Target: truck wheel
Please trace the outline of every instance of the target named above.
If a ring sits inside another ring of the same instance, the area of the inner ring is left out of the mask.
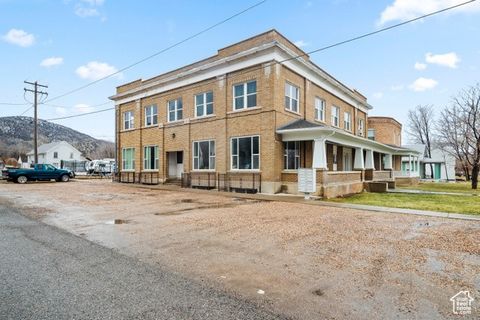
[[[70,179],[69,175],[65,174],[61,176],[60,181],[63,182],[68,182]]]
[[[21,184],[25,184],[28,180],[27,177],[22,175],[23,176],[18,176],[16,181]]]

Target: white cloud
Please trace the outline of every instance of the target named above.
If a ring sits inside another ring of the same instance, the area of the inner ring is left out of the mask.
[[[12,44],[18,45],[22,47],[28,47],[34,44],[35,40],[35,36],[24,31],[25,30],[15,29],[11,29],[3,36],[3,40]]]
[[[299,40],[295,42],[294,41],[294,45],[295,45],[300,48],[304,47],[309,46],[309,43],[304,41],[305,40]]]
[[[435,55],[431,53],[426,53],[425,58],[426,62],[431,64],[435,64],[448,67],[451,68],[457,68],[458,64],[461,60],[455,52],[452,52],[444,54],[439,54]]]
[[[416,62],[414,66],[415,69],[418,70],[425,70],[427,67],[427,65],[423,63],[417,62]]]
[[[76,3],[74,12],[78,16],[84,18],[89,17],[100,16],[100,13],[98,9],[100,7],[104,4],[105,0],[81,0]],[[104,21],[107,19],[103,16],[100,20]]]
[[[98,10],[94,8],[86,8],[79,6],[77,8],[76,6],[75,13],[76,15],[83,18],[88,17],[98,16],[99,14]]]
[[[415,18],[422,15],[436,11],[462,3],[465,0],[395,0],[392,4],[385,8],[380,17],[378,24],[382,25],[388,22],[395,21],[404,21]],[[480,2],[475,2],[457,8],[450,13],[467,12],[473,12],[480,11]]]
[[[57,66],[63,64],[63,58],[61,57],[51,57],[43,60],[40,64],[40,66],[48,68],[50,67]]]
[[[67,114],[67,110],[65,108],[61,107],[56,107],[55,110],[57,115],[62,116],[66,115]]]
[[[373,95],[374,98],[377,99],[381,99],[383,96],[383,92],[375,92]]]
[[[421,92],[435,88],[438,84],[437,80],[426,78],[421,77],[417,79],[410,85],[411,89],[416,92]]]
[[[390,89],[393,91],[400,91],[404,89],[404,85],[400,84],[398,85],[392,85]]]
[[[74,106],[74,110],[78,113],[87,113],[95,111],[95,108],[90,106],[86,104],[78,104]]]
[[[87,3],[92,6],[99,6],[103,5],[105,1],[103,0],[80,0],[83,2]]]
[[[76,69],[76,73],[80,78],[94,81],[105,77],[118,72],[117,68],[108,64],[109,63],[104,63],[96,61],[91,61],[85,65],[81,66]],[[122,78],[122,74],[121,73],[114,75],[118,78]]]

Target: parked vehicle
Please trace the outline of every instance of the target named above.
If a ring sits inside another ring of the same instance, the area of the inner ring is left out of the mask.
[[[104,159],[102,160],[93,160],[87,164],[87,173],[90,174],[111,174],[115,169],[115,160],[113,159]]]
[[[24,184],[28,181],[48,181],[54,179],[58,182],[67,182],[76,175],[70,170],[58,169],[52,165],[48,164],[35,164],[33,168],[25,169],[10,169],[2,171],[2,176],[9,181],[11,181]]]

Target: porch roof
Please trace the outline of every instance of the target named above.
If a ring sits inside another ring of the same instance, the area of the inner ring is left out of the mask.
[[[299,141],[323,139],[327,141],[356,148],[361,148],[371,150],[382,153],[387,153],[397,155],[413,155],[417,156],[421,154],[416,150],[408,148],[394,146],[385,144],[352,134],[340,129],[325,125],[314,123],[303,119],[299,119],[279,127],[276,131],[277,133],[282,135],[282,141]]]

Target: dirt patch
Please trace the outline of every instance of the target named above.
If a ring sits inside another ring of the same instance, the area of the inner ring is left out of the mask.
[[[388,319],[395,318],[448,319],[452,317],[449,298],[461,290],[469,290],[475,299],[480,296],[480,224],[476,222],[391,214],[272,201],[260,201],[235,197],[218,196],[214,191],[207,193],[191,192],[159,191],[97,180],[69,184],[28,185],[0,184],[0,199],[9,198],[14,205],[22,207],[38,218],[152,264],[159,264],[198,280],[205,281],[253,300],[268,301],[274,310],[301,319]],[[116,219],[128,222],[113,226],[104,223]]]

